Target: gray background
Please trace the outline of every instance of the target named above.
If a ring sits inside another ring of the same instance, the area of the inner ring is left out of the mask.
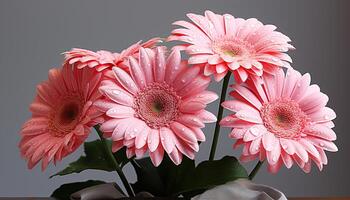
[[[30,171],[26,167],[26,163],[20,158],[17,146],[19,139],[18,131],[21,125],[30,115],[28,107],[35,93],[35,86],[47,77],[48,69],[59,65],[62,60],[61,53],[75,46],[95,50],[104,49],[118,51],[139,40],[159,36],[165,37],[174,27],[170,24],[176,20],[185,19],[185,13],[192,12],[202,14],[206,8],[218,13],[229,13],[243,18],[256,17],[266,24],[270,23],[278,26],[278,30],[290,36],[297,50],[291,52],[294,62],[293,66],[303,73],[310,72],[312,76],[312,82],[320,85],[322,91],[329,95],[330,101],[328,105],[336,110],[338,117],[335,121],[338,138],[336,142],[339,148],[339,153],[329,153],[329,163],[321,173],[314,167],[310,174],[304,174],[297,166],[289,170],[284,168],[276,175],[268,174],[265,165],[256,178],[256,182],[262,183],[276,187],[283,191],[289,196],[350,196],[349,186],[350,136],[348,130],[349,100],[349,73],[348,50],[350,38],[348,9],[350,4],[345,1],[333,0],[286,1],[274,0],[214,0],[178,0],[168,1],[164,0],[92,1],[83,0],[75,1],[54,1],[40,0],[31,1],[1,0],[0,5],[0,78],[1,103],[0,122],[0,196],[47,196],[62,183],[90,179],[115,180],[115,174],[96,171],[89,171],[69,176],[48,179],[49,175],[61,169],[82,154],[81,148],[56,166],[50,166],[43,174],[38,167]],[[238,154],[231,149],[232,141],[226,139],[227,129],[220,136],[217,158],[227,154]],[[201,149],[197,157],[200,160],[207,159],[212,137],[213,125],[209,125],[206,130],[208,142],[201,145]],[[135,176],[129,167],[125,170],[131,180],[135,180]],[[211,88],[219,93],[220,84],[212,83]],[[216,113],[217,105],[212,104],[210,110]],[[246,165],[250,170],[254,163]]]

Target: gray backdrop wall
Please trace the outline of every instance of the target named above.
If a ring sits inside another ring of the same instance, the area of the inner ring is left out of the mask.
[[[270,0],[176,0],[171,1],[161,0],[96,1],[80,0],[72,1],[68,0],[60,1],[35,0],[29,1],[1,0],[0,7],[0,111],[0,196],[47,196],[61,183],[91,179],[101,179],[112,182],[116,177],[113,173],[107,173],[96,171],[88,171],[70,176],[48,179],[49,175],[61,169],[82,154],[81,148],[56,166],[50,166],[43,174],[38,167],[31,171],[26,168],[26,163],[20,158],[17,146],[19,139],[18,131],[22,123],[29,117],[28,106],[34,96],[36,84],[47,78],[47,70],[58,65],[62,62],[61,53],[73,47],[80,47],[95,50],[103,49],[118,51],[139,40],[159,36],[166,37],[172,28],[171,23],[176,20],[184,19],[187,12],[202,13],[207,9],[220,13],[228,13],[244,18],[255,17],[266,23],[278,25],[278,30],[290,36],[297,50],[290,52],[294,61],[292,65],[303,73],[310,72],[312,76],[312,82],[320,85],[322,91],[330,96],[329,106],[335,109],[337,113],[336,126],[338,153],[329,153],[329,165],[320,173],[315,167],[310,174],[304,174],[297,166],[289,170],[284,168],[276,175],[268,174],[265,166],[256,177],[256,182],[267,184],[278,188],[290,196],[335,196],[350,195],[349,185],[350,145],[350,135],[348,131],[349,107],[349,65],[348,58],[350,37],[349,24],[349,1],[331,0],[290,1]],[[238,154],[231,149],[232,141],[226,139],[227,129],[221,133],[217,159],[227,154]],[[207,142],[201,145],[201,149],[197,156],[200,161],[208,158],[214,124],[206,127]],[[130,167],[125,170],[130,179],[135,181],[135,176]],[[211,89],[219,92],[220,84],[213,83]],[[217,105],[212,104],[210,110],[216,113]],[[254,163],[246,165],[250,170]]]

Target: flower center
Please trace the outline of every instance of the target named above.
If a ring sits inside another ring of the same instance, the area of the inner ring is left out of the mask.
[[[275,101],[264,104],[260,112],[262,118],[265,126],[270,132],[274,134],[278,137],[285,138],[300,138],[302,131],[307,124],[308,120],[307,116],[299,107],[298,103],[292,100],[281,99]]]
[[[253,49],[252,45],[242,40],[235,38],[231,38],[227,37],[219,40],[215,40],[212,44],[213,51],[218,54],[222,55],[226,55],[232,57],[238,57],[236,56],[244,57],[244,56],[252,54],[254,52]]]
[[[69,96],[62,99],[55,107],[50,115],[50,122],[49,126],[50,132],[53,136],[60,137],[62,137],[74,130],[78,122],[79,122],[82,109],[82,103],[81,99],[79,95],[72,95],[74,96]]]
[[[165,126],[169,126],[170,123],[177,118],[179,110],[179,103],[181,99],[176,93],[168,84],[164,83],[152,83],[143,89],[135,95],[134,108],[136,112],[137,117],[145,121],[148,126],[153,128],[157,128]]]

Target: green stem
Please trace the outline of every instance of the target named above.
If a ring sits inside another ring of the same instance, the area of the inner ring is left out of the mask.
[[[249,175],[249,179],[252,180],[255,176],[259,170],[263,163],[263,161],[258,161],[258,162],[254,168]]]
[[[115,170],[119,176],[127,192],[130,197],[134,197],[135,195],[127,179],[119,165],[114,156],[105,139],[103,136],[103,133],[100,131],[98,126],[96,126],[94,127],[98,134],[105,148],[106,153],[109,158],[115,169]]]
[[[224,103],[226,96],[226,94],[229,83],[231,72],[228,72],[224,79],[223,83],[222,88],[221,94],[219,107],[217,117],[217,121],[215,126],[214,135],[211,148],[209,160],[214,160],[216,149],[220,131],[220,122],[222,118],[223,112],[223,108],[221,105],[223,101]]]

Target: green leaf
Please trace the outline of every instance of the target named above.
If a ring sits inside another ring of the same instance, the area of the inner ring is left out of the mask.
[[[156,196],[170,196],[175,194],[173,191],[181,182],[184,176],[186,176],[194,171],[195,167],[194,161],[184,157],[182,163],[177,166],[170,160],[168,156],[164,156],[162,163],[159,167],[155,167],[148,156],[140,160],[136,160],[132,163],[135,169],[137,176],[137,182],[131,185],[136,193],[143,191],[149,192]]]
[[[76,192],[85,188],[101,184],[103,184],[106,182],[94,180],[89,180],[85,182],[78,182],[66,184],[62,185],[51,194],[51,197],[53,197],[59,200],[65,200],[70,199],[70,195]]]
[[[51,178],[55,176],[61,176],[74,173],[79,173],[85,170],[90,169],[109,171],[114,171],[113,165],[109,159],[108,155],[105,152],[104,144],[100,140],[96,140],[91,142],[84,142],[84,149],[85,155],[80,157],[78,160],[71,163],[63,170],[55,174],[50,177]],[[114,156],[121,167],[122,167],[129,162],[129,159],[126,157],[125,148],[122,149],[115,153],[114,152]],[[111,141],[106,140],[110,150],[111,148]]]
[[[210,161],[205,161],[201,163],[196,167],[194,161],[184,156],[182,163],[177,166],[165,155],[160,167],[154,167],[149,157],[137,160],[133,163],[137,176],[137,182],[132,185],[136,193],[137,192],[146,191],[158,196],[177,196],[182,195],[187,198],[189,198],[201,193],[208,189],[218,185],[222,185],[229,181],[233,181],[239,178],[248,178],[248,175],[245,169],[235,157],[227,156],[220,160]]]
[[[137,180],[138,181],[131,185],[133,188],[135,193],[138,193],[144,191],[150,192],[152,194],[156,196],[164,196],[165,192],[164,184],[162,179],[157,169],[152,163],[149,157],[146,157],[141,159],[133,161],[132,164],[135,170],[137,176]]]
[[[240,178],[248,178],[248,175],[245,169],[239,162],[235,157],[229,156],[224,156],[221,160],[209,161],[205,161],[199,164],[196,168],[194,172],[190,174],[187,174],[177,187],[177,193],[182,194],[188,192],[199,190],[205,190],[215,186],[225,184],[226,182],[233,181]]]

